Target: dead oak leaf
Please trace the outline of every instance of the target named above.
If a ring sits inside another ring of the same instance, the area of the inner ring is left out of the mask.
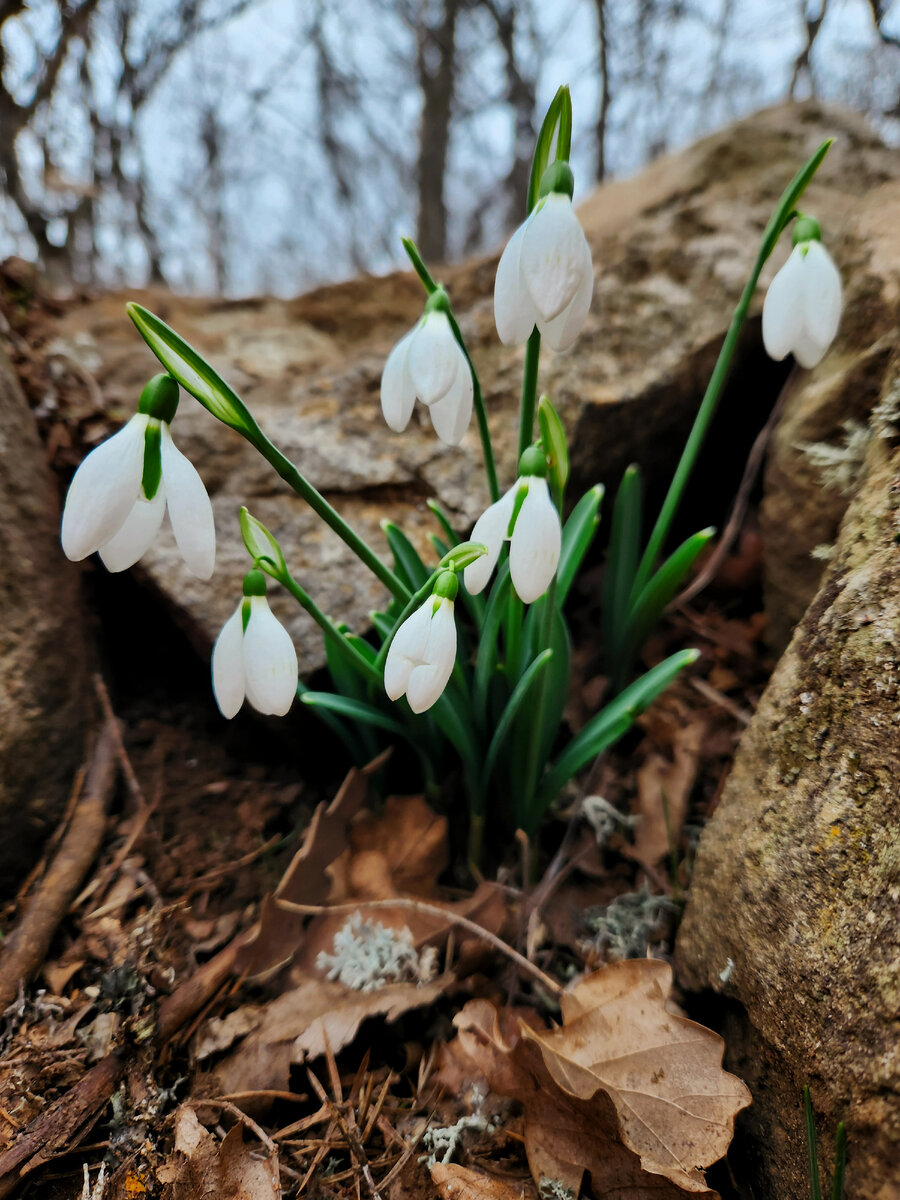
[[[184,1105],[177,1114],[175,1126],[175,1147],[168,1160],[157,1170],[157,1179],[164,1184],[163,1200],[198,1200],[202,1197],[218,1200],[281,1200],[277,1163],[269,1154],[259,1155],[260,1146],[244,1142],[242,1125],[236,1124],[221,1142],[205,1128],[190,1105]]]
[[[632,857],[642,864],[653,868],[668,855],[672,846],[677,844],[687,813],[689,797],[696,781],[702,744],[707,731],[707,722],[699,718],[677,726],[671,738],[673,762],[659,753],[651,753],[636,773],[637,793],[636,812],[642,817],[636,831]]]
[[[507,1009],[499,1011],[486,1000],[471,1000],[455,1019],[462,1049],[493,1092],[521,1102],[525,1119],[524,1142],[530,1170],[536,1183],[549,1178],[578,1196],[586,1172],[590,1177],[590,1193],[601,1200],[683,1200],[684,1192],[665,1178],[643,1171],[639,1157],[620,1141],[614,1105],[603,1091],[583,1101],[560,1090],[550,1075],[536,1042],[520,1036],[529,1026],[520,1020],[518,1033],[512,1029]],[[718,1193],[702,1189],[704,1200],[714,1200]]]
[[[440,1200],[535,1200],[537,1193],[531,1180],[513,1181],[498,1178],[481,1171],[477,1171],[455,1164],[436,1163],[430,1169],[432,1180],[436,1187]]]
[[[523,1037],[537,1045],[552,1080],[567,1094],[585,1102],[603,1092],[613,1102],[623,1143],[639,1156],[644,1170],[667,1178],[684,1191],[701,1192],[707,1190],[701,1170],[724,1155],[732,1138],[735,1115],[751,1102],[750,1092],[741,1081],[721,1068],[724,1043],[717,1034],[670,1011],[668,1003],[673,970],[662,961],[626,960],[593,973],[561,998],[563,1027],[546,1033],[523,1029]]]
[[[434,813],[421,795],[387,797],[382,815],[362,813],[350,832],[351,850],[350,882],[353,895],[374,897],[401,894],[426,897],[433,895],[437,879],[448,863],[447,818]],[[375,869],[371,858],[378,858],[381,871],[375,871],[375,888],[369,887],[368,874]],[[392,884],[392,890],[386,891],[381,876],[382,871]]]

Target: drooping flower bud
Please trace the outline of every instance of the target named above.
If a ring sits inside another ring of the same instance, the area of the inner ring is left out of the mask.
[[[764,345],[769,356],[779,362],[791,352],[802,367],[812,368],[821,361],[835,337],[840,323],[842,294],[840,276],[834,263],[821,241],[819,224],[810,217],[800,217],[795,224],[793,235],[794,248],[786,263],[775,276],[766,295],[763,308],[762,329]]]
[[[440,288],[429,297],[423,317],[411,332],[404,336],[391,351],[384,368],[381,386],[381,404],[386,423],[396,432],[403,432],[409,421],[417,398],[428,407],[433,426],[440,439],[449,445],[458,445],[467,430],[473,410],[474,386],[468,361],[453,333],[449,317],[449,303],[444,292]]]
[[[213,649],[212,660],[213,690],[219,709],[226,718],[234,717],[246,699],[259,712],[268,715],[285,715],[291,707],[297,688],[299,673],[295,648],[288,632],[271,612],[267,601],[265,575],[254,569],[245,576],[242,599],[232,616],[223,627]]]
[[[454,601],[458,587],[455,572],[447,571],[438,576],[432,595],[406,619],[393,636],[385,661],[384,674],[385,691],[391,700],[397,700],[404,694],[413,712],[422,713],[431,707],[441,696],[450,678],[456,658],[457,634],[454,616]]]
[[[66,556],[77,562],[97,551],[110,572],[124,571],[143,556],[154,541],[167,509],[178,546],[189,570],[201,579],[211,578],[215,563],[215,528],[211,503],[199,474],[187,458],[175,447],[169,428],[178,403],[178,385],[169,375],[158,375],[147,384],[141,395],[138,412],[123,428],[91,452],[80,465],[69,488],[62,517],[61,541]]]
[[[579,334],[589,311],[593,290],[593,268],[590,248],[572,205],[572,175],[567,163],[555,162],[549,166],[541,183],[541,199],[507,244],[498,266],[494,295],[494,312],[499,337],[505,344],[523,344],[536,326],[552,350],[566,350]]]
[[[546,476],[547,466],[545,454],[535,446],[524,451],[520,463],[520,474],[515,484],[477,520],[470,539],[486,546],[487,552],[464,570],[464,582],[469,593],[478,594],[484,589],[495,567],[505,540],[510,540],[510,571],[513,587],[524,603],[532,603],[545,593],[555,575],[561,551],[561,527],[559,514],[550,496]]]

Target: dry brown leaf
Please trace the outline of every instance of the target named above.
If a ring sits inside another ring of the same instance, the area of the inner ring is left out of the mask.
[[[697,776],[701,746],[708,726],[705,720],[695,719],[677,727],[672,736],[673,762],[659,753],[651,753],[637,772],[637,796],[636,811],[642,818],[636,829],[632,857],[645,866],[654,867],[668,856],[671,844],[677,844],[686,815],[689,797]]]
[[[370,993],[361,993],[317,976],[307,978],[297,987],[277,997],[258,1012],[255,1026],[216,1067],[214,1073],[217,1088],[224,1094],[288,1089],[292,1061],[306,1061],[324,1052],[324,1039],[326,1035],[335,1054],[353,1039],[363,1021],[370,1017],[384,1015],[387,1021],[395,1020],[406,1011],[432,1004],[446,988],[456,985],[453,977],[443,977],[423,986],[412,983],[391,984]]]
[[[402,894],[425,898],[433,895],[437,878],[447,866],[447,818],[435,815],[421,795],[387,797],[383,815],[363,814],[351,830],[352,856],[349,875],[353,895],[379,898]],[[374,890],[369,890],[369,874],[374,875],[377,882]],[[384,880],[389,878],[391,891],[384,891]],[[382,860],[376,868],[374,859]]]
[[[499,1178],[455,1164],[443,1164],[437,1163],[430,1168],[431,1176],[441,1200],[531,1200],[537,1195],[531,1179],[517,1182]]]
[[[353,1041],[363,1021],[375,1016],[382,1016],[389,1024],[408,1011],[430,1005],[444,992],[455,985],[454,976],[443,976],[427,984],[403,983],[390,984],[368,993],[346,991],[343,999],[319,1015],[296,1039],[293,1046],[292,1059],[294,1063],[302,1064],[325,1053],[326,1044],[334,1054]]]
[[[564,1027],[544,1034],[525,1029],[522,1035],[540,1049],[545,1065],[558,1088],[584,1102],[603,1091],[613,1103],[624,1143],[638,1154],[645,1170],[665,1177],[687,1192],[706,1191],[702,1169],[724,1156],[731,1141],[735,1115],[752,1101],[745,1084],[722,1069],[723,1040],[715,1033],[670,1011],[667,1006],[673,974],[667,963],[647,959],[620,962],[593,973],[561,998]]]
[[[496,1093],[518,1099],[525,1108],[525,1145],[534,1179],[554,1178],[577,1191],[587,1169],[595,1196],[636,1199],[645,1195],[661,1200],[687,1193],[711,1198],[702,1170],[725,1154],[732,1136],[734,1115],[751,1101],[744,1083],[721,1069],[723,1042],[716,1034],[670,1011],[671,967],[655,960],[631,960],[609,966],[581,981],[562,997],[563,1028],[540,1032],[520,1022],[518,1041],[512,1039],[495,1007],[485,1000],[470,1001],[456,1018],[462,1046]]]
[[[236,1124],[221,1142],[203,1126],[192,1107],[184,1104],[176,1116],[174,1151],[157,1173],[158,1180],[164,1184],[163,1200],[196,1200],[200,1197],[214,1197],[218,1200],[281,1200],[277,1163],[270,1154],[260,1153],[259,1146],[244,1142],[242,1125]]]
[[[276,897],[300,904],[321,904],[328,898],[333,884],[328,869],[347,847],[350,822],[365,804],[369,776],[382,766],[386,757],[384,753],[363,769],[351,769],[334,799],[328,805],[320,804],[315,810],[301,848],[294,857],[273,896],[263,897],[258,925],[245,936],[236,959],[236,973],[252,976],[265,974],[290,960],[302,939],[305,918],[279,908],[275,902]]]
[[[665,1178],[643,1171],[639,1157],[620,1142],[614,1105],[602,1091],[586,1102],[560,1091],[549,1074],[537,1044],[510,1031],[507,1015],[485,1000],[470,1001],[454,1020],[460,1030],[459,1040],[492,1091],[522,1103],[525,1119],[525,1148],[533,1178],[538,1185],[543,1179],[554,1179],[577,1195],[586,1172],[590,1177],[591,1195],[604,1200],[684,1200],[684,1193]],[[718,1193],[703,1190],[704,1200],[714,1200]],[[520,1032],[528,1027],[520,1023]]]

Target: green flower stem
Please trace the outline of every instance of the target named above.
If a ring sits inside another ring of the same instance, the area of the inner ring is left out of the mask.
[[[453,333],[465,356],[471,372],[473,383],[473,402],[482,446],[483,456],[491,502],[496,502],[500,497],[496,465],[483,397],[479,379],[467,347],[455,316],[451,310],[449,319]]]
[[[367,543],[348,524],[325,498],[274,445],[256,423],[243,434],[246,438],[270,464],[281,477],[345,543],[400,602],[406,601],[410,594],[409,590],[404,584],[379,558]]]
[[[473,401],[482,447],[484,463],[492,503],[499,499],[500,495],[495,460],[482,392],[478,375],[457,321],[451,307],[448,316],[453,333],[466,359],[472,376],[474,393]],[[439,286],[434,280],[422,259],[414,242],[408,238],[403,238],[402,243],[414,269],[429,296],[438,290]]]
[[[518,452],[519,458],[533,441],[541,338],[538,328],[534,328],[526,345],[520,412],[520,434]]]
[[[260,559],[256,566],[278,582],[293,596],[320,627],[327,638],[331,639],[344,653],[354,660],[355,666],[374,684],[383,687],[383,674],[356,649],[315,603],[309,595],[289,573],[280,573],[268,559]]]
[[[534,801],[540,768],[538,753],[546,687],[547,671],[544,671],[538,683],[533,707],[534,721],[526,751],[525,789],[521,799],[522,805],[519,822],[529,835],[533,833],[537,815],[533,813]],[[550,646],[555,612],[557,578],[555,574],[544,597],[545,608],[543,614],[540,647],[545,648]]]
[[[423,260],[413,240],[405,237],[400,240],[415,271],[429,296],[438,290],[439,285],[435,282]]]
[[[504,625],[505,640],[505,666],[508,680],[512,683],[517,672],[521,651],[524,609],[523,603],[511,585],[509,592]]]
[[[636,598],[648,582],[669,532],[713,416],[730,369],[735,350],[762,270],[789,221],[797,215],[794,207],[830,148],[831,139],[819,147],[786,188],[765,230],[753,270],[735,310],[703,399],[637,571],[631,595],[632,599]]]

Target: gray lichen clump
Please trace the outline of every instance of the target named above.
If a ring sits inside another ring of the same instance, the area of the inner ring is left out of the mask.
[[[333,954],[322,951],[317,958],[317,966],[326,972],[326,977],[358,991],[371,992],[391,983],[402,982],[426,983],[436,974],[436,958],[434,948],[426,947],[420,952],[416,950],[409,928],[392,929],[354,913],[334,937]]]

